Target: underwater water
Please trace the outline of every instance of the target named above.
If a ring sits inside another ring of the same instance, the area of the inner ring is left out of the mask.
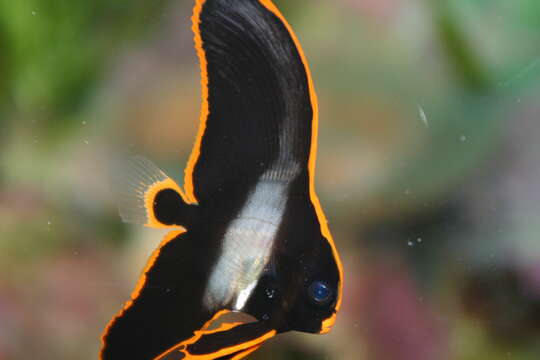
[[[300,0],[275,2],[295,30],[309,62],[319,101],[320,116],[316,187],[345,267],[343,304],[331,333],[323,336],[291,333],[271,339],[251,359],[395,359],[400,360],[539,359],[540,347],[540,104],[540,5],[536,0],[496,1]],[[96,359],[104,326],[128,298],[149,254],[160,242],[165,232],[121,223],[109,186],[109,173],[123,154],[146,155],[182,185],[184,169],[197,131],[200,107],[200,79],[190,24],[191,1],[48,1],[0,2],[0,359],[26,359],[38,353],[41,360]]]

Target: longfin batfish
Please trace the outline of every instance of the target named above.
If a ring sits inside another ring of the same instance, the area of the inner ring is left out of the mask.
[[[317,100],[305,57],[296,38],[287,22],[270,0],[196,0],[192,19],[195,44],[201,67],[202,85],[202,104],[200,129],[186,169],[183,189],[148,160],[136,157],[129,164],[120,202],[120,213],[124,221],[172,229],[150,258],[130,299],[105,329],[100,359],[104,360],[241,359],[257,349],[264,342],[277,334],[292,330],[325,334],[333,324],[341,302],[343,268],[314,188],[317,130]],[[212,325],[223,313],[242,312],[255,318],[252,322],[225,322],[213,329]]]

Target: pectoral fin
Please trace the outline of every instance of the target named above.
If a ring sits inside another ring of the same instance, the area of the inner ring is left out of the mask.
[[[149,227],[162,228],[170,228],[187,227],[191,221],[196,206],[188,203],[185,195],[176,182],[169,177],[148,159],[141,157],[135,157],[129,161],[118,172],[114,182],[114,191],[117,198],[120,215],[125,222],[145,225]]]
[[[276,330],[269,328],[267,324],[262,322],[252,322],[248,323],[225,323],[216,329],[212,330],[200,330],[195,332],[194,336],[174,346],[153,360],[223,360],[227,359],[236,360],[243,358],[261,346],[263,342],[276,335]]]

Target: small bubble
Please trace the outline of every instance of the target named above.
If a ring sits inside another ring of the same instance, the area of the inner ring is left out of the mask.
[[[263,320],[269,320],[269,318],[270,318],[268,314],[264,314],[262,317]]]
[[[404,192],[404,194],[408,196],[409,195],[411,194],[411,190],[410,189],[406,189]]]
[[[414,244],[413,241],[408,240],[410,241],[407,242],[407,245],[411,247],[415,245]]]
[[[48,226],[52,225],[52,222],[51,221],[47,221],[47,225],[50,225]]]
[[[37,12],[35,11],[33,11],[31,12],[32,16],[36,16],[37,14]]]
[[[87,122],[84,120],[80,123],[82,123],[82,125],[86,125]]]
[[[460,141],[463,142],[465,142],[467,139],[465,135],[461,135],[460,137]]]
[[[89,141],[88,140],[84,140],[84,144],[88,145],[89,143]]]
[[[519,97],[517,100],[517,103],[521,103],[521,99]]]
[[[419,237],[419,239],[418,237],[416,241],[419,243],[423,242],[422,241],[422,238]]]

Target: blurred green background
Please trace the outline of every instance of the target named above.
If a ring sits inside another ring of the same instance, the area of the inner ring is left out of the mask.
[[[345,299],[333,332],[323,337],[291,333],[274,339],[250,357],[254,359],[354,359],[396,360],[540,359],[540,2],[536,0],[282,0],[276,2],[297,33],[311,65],[321,109],[317,187],[345,265]],[[120,153],[143,154],[182,182],[183,169],[195,137],[200,103],[199,71],[190,31],[191,1],[154,0],[76,1],[0,0],[0,359],[96,359],[102,329],[127,298],[149,253],[160,242],[163,232],[121,224],[108,188],[108,169]]]

